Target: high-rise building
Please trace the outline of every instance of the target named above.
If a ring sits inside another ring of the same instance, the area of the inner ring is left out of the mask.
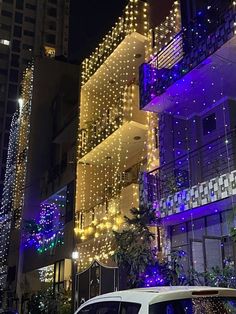
[[[0,135],[0,170],[1,174],[0,179],[0,196],[2,193],[6,164],[8,141],[12,115],[16,110],[20,89],[20,84],[23,71],[34,56],[44,56],[53,57],[62,55],[66,57],[68,52],[68,38],[69,0],[2,0],[0,3]]]
[[[7,165],[14,163],[18,157],[17,150],[21,150],[25,146],[20,157],[21,163],[26,156],[26,147],[28,147],[28,142],[18,143],[19,137],[18,131],[25,136],[28,134],[26,129],[19,130],[19,120],[22,115],[22,99],[19,103],[19,97],[23,89],[24,96],[27,100],[27,104],[31,102],[30,97],[31,92],[29,82],[31,80],[29,71],[23,75],[26,68],[32,61],[36,57],[54,58],[61,56],[67,57],[68,51],[69,4],[69,0],[31,0],[27,1],[21,0],[4,0],[0,2],[0,135],[0,170],[1,174],[0,181],[0,197],[2,197],[4,176],[7,182],[5,186],[5,199],[3,199],[1,209],[1,237],[0,241],[1,245],[1,283],[5,281],[7,272],[6,265],[6,258],[8,254],[9,235],[10,230],[6,226],[6,218],[9,212],[9,208],[14,208],[18,202],[19,210],[14,211],[14,216],[8,216],[14,222],[8,227],[19,229],[20,224],[18,219],[21,218],[21,211],[24,201],[21,197],[21,192],[16,196],[16,190],[11,186],[14,180],[19,180],[24,184],[25,174],[15,173],[11,167],[7,169]],[[8,147],[12,116],[17,111],[12,123],[12,134],[9,147],[11,150],[12,155],[8,155]],[[10,196],[15,195],[15,203],[6,202],[6,195]],[[27,98],[25,88],[26,80],[28,85]],[[16,151],[12,154],[14,145]],[[17,266],[17,257],[15,262]],[[23,116],[27,116],[27,112]]]

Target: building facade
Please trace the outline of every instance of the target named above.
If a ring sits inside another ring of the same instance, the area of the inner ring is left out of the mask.
[[[11,119],[17,107],[17,100],[20,94],[20,84],[24,70],[34,56],[44,56],[53,57],[62,55],[66,57],[68,53],[68,37],[69,1],[65,0],[45,0],[41,1],[37,0],[3,0],[0,4],[0,130],[1,134],[0,147],[1,164],[0,165],[1,172],[0,183],[0,195],[2,192],[6,166],[7,152],[11,122]]]
[[[4,205],[1,212],[2,224],[6,231],[1,239],[1,250],[5,253],[1,257],[1,269],[5,269],[1,274],[1,285],[7,297],[8,304],[19,309],[24,313],[28,313],[28,305],[31,295],[53,286],[54,293],[62,293],[66,290],[71,289],[71,253],[73,249],[73,223],[75,179],[76,133],[78,103],[79,71],[78,66],[48,58],[36,58],[32,66],[28,68],[24,74],[22,89],[21,107],[17,113],[17,128],[14,128],[14,118],[12,123],[11,136],[13,146],[9,145],[8,155],[7,174],[4,186],[3,199]]]
[[[75,223],[76,249],[79,253],[78,265],[78,271],[83,271],[95,260],[107,266],[115,265],[111,258],[114,252],[114,240],[113,231],[121,230],[124,220],[124,215],[129,215],[131,207],[139,207],[139,189],[138,178],[141,171],[157,165],[157,160],[152,156],[156,149],[153,140],[153,132],[148,132],[149,127],[153,122],[153,114],[149,114],[139,110],[139,90],[138,86],[139,74],[139,66],[145,61],[145,48],[148,32],[148,4],[142,1],[131,0],[125,9],[123,16],[105,37],[103,41],[91,56],[82,63],[82,81],[80,106],[79,135],[75,211]],[[88,288],[87,297],[91,297],[100,291],[96,283],[100,275],[99,268],[92,283]],[[75,307],[80,304],[82,296],[76,291]]]
[[[152,33],[153,37],[149,60],[141,68],[140,92],[141,96],[140,106],[144,110],[158,113],[158,141],[160,166],[147,174],[144,179],[144,187],[148,192],[148,200],[153,203],[162,219],[162,225],[165,235],[163,241],[162,253],[166,254],[176,250],[184,250],[187,254],[184,262],[186,270],[192,268],[199,272],[210,270],[215,266],[224,267],[226,260],[235,263],[235,245],[232,238],[232,234],[235,227],[235,108],[234,70],[235,62],[235,20],[236,14],[234,1],[175,1],[171,10],[165,20],[154,29]]]

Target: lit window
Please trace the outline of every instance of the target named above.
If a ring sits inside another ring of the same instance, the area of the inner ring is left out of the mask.
[[[45,51],[45,56],[52,58],[56,57],[55,56],[55,49],[51,47],[46,46],[44,47]]]
[[[10,41],[5,39],[0,39],[0,42],[1,44],[9,46],[10,45]]]

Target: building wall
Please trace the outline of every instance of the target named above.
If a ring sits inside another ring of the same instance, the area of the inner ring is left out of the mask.
[[[75,161],[74,159],[76,147],[76,127],[77,112],[78,92],[78,67],[70,64],[53,60],[37,58],[35,62],[32,105],[31,126],[28,165],[25,196],[24,219],[39,219],[40,203],[70,184],[70,193],[73,193],[73,183],[75,179]],[[25,271],[31,270],[49,264],[66,257],[70,258],[73,244],[72,238],[73,220],[73,195],[66,201],[71,203],[67,209],[71,213],[65,213],[65,242],[64,246],[58,248],[52,255],[48,252],[39,256],[30,250],[26,254],[24,267]],[[55,127],[55,123],[54,119],[56,116],[60,128]]]

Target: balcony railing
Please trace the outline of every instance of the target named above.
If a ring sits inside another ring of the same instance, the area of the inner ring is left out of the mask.
[[[182,156],[160,167],[149,173],[144,174],[143,181],[143,191],[145,191],[145,201],[154,204],[157,208],[164,215],[172,213],[181,209],[187,209],[206,204],[227,197],[236,192],[236,131],[235,129],[224,135],[223,135],[205,145]]]
[[[234,36],[235,32],[236,10],[235,4],[234,4],[225,8],[220,14],[215,16],[211,24],[212,26],[206,31],[202,33],[199,29],[199,21],[197,20],[192,22],[188,27],[183,29],[181,33],[176,33],[175,37],[162,47],[149,63],[143,64],[140,68],[140,107],[144,108],[153,100],[165,92],[167,88],[171,86],[185,75],[196,67],[209,56],[216,51]],[[170,58],[170,62],[166,62],[164,57],[164,63],[160,62],[163,52],[167,52],[167,57]],[[190,33],[192,29],[194,32]]]
[[[105,36],[103,40],[89,58],[85,59],[82,64],[82,85],[86,83],[89,79],[113,52],[126,36],[134,32],[138,32],[141,34],[146,35],[147,29],[147,3],[139,0],[130,0],[124,11],[123,15],[118,21],[108,34]]]
[[[137,106],[136,102],[138,90],[138,86],[134,84],[127,86],[124,91],[124,96],[111,108],[102,111],[100,117],[94,121],[89,121],[86,128],[81,129],[79,135],[79,157],[82,157],[88,153],[119,128],[127,121],[131,121],[133,110],[135,105]]]

